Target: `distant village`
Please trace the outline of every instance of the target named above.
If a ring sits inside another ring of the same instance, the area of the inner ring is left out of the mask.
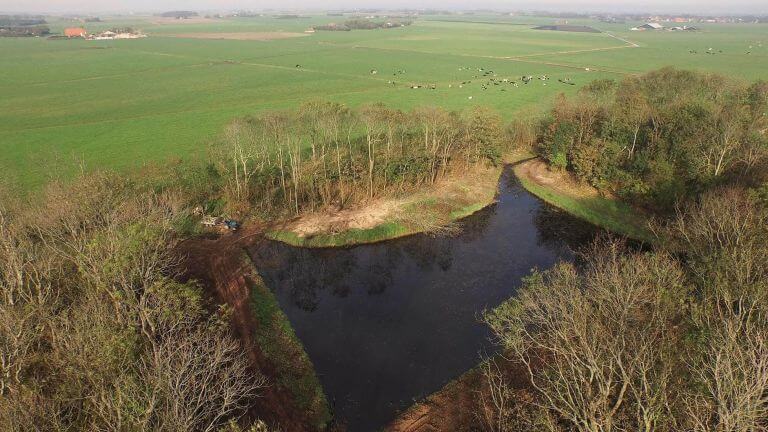
[[[730,23],[730,24],[749,23],[755,24],[764,23],[768,23],[768,16],[743,15],[741,16],[734,15],[722,16],[672,15],[592,15],[588,17],[610,23],[620,23],[636,21],[651,23],[656,23],[667,29],[680,26],[675,26],[675,24]]]
[[[83,27],[73,27],[64,29],[64,37],[69,38],[83,38],[87,40],[104,40],[127,39],[135,39],[148,37],[145,34],[130,28],[119,28],[93,33],[88,33]]]

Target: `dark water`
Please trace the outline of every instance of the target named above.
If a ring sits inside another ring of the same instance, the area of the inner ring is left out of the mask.
[[[546,205],[522,189],[511,174],[505,171],[497,204],[465,220],[462,233],[453,237],[435,237],[420,235],[383,243],[345,249],[307,250],[267,241],[249,250],[266,282],[274,292],[311,358],[337,418],[347,424],[350,432],[366,432],[379,430],[413,402],[437,390],[478,363],[481,355],[495,352],[489,330],[479,320],[480,313],[514,295],[522,280],[533,268],[546,269],[560,259],[573,259],[573,249],[590,241],[596,233],[592,227]]]

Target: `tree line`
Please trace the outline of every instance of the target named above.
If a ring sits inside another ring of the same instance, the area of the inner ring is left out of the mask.
[[[43,16],[29,15],[0,15],[0,27],[12,27],[33,26],[44,25],[48,23]]]
[[[294,214],[326,208],[342,208],[369,199],[406,192],[418,187],[432,184],[458,170],[464,170],[476,164],[499,164],[506,145],[504,125],[499,114],[483,108],[477,108],[463,113],[451,112],[435,107],[425,107],[406,112],[375,104],[352,109],[340,104],[323,102],[310,102],[295,110],[266,112],[260,115],[238,119],[227,126],[220,139],[213,143],[208,173],[220,180],[222,195],[231,208],[258,209],[270,214]]]
[[[632,203],[669,214],[679,200],[698,195],[711,188],[729,184],[755,185],[766,180],[768,171],[768,82],[745,83],[714,74],[706,74],[667,68],[640,76],[627,77],[618,83],[611,80],[596,81],[586,86],[574,97],[559,96],[536,130],[536,152],[556,168],[569,170],[579,179],[605,191],[613,192]]]
[[[376,21],[367,19],[357,18],[355,19],[347,20],[341,24],[331,23],[330,24],[314,26],[313,29],[320,31],[340,31],[363,30],[385,29],[403,27],[411,25],[412,21],[408,20],[388,21]]]

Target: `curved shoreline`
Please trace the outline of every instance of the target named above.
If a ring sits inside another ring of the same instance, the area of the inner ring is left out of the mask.
[[[438,231],[495,203],[499,180],[503,171],[503,167],[494,167],[473,178],[465,176],[459,179],[472,188],[464,197],[453,202],[445,199],[446,187],[418,192],[411,199],[397,203],[386,217],[370,226],[350,227],[334,232],[329,221],[326,228],[306,234],[295,228],[308,218],[318,218],[317,214],[303,217],[266,232],[266,238],[296,247],[311,248],[339,248],[383,242],[412,235]],[[592,187],[574,182],[567,174],[551,172],[543,161],[531,154],[517,153],[505,158],[505,167],[509,166],[524,188],[539,199],[572,215],[611,232],[642,242],[653,243],[655,238],[648,228],[648,215],[617,199],[604,196]],[[410,213],[411,224],[402,220],[402,213]],[[319,215],[320,219],[338,217],[332,214]],[[365,211],[367,207],[362,207],[357,211]],[[453,178],[454,185],[459,181]],[[481,199],[472,199],[480,195]],[[455,195],[456,187],[451,192]]]
[[[392,240],[412,235],[433,232],[450,231],[452,224],[477,212],[495,203],[498,190],[498,185],[504,166],[499,166],[479,170],[471,175],[466,175],[450,179],[442,184],[417,193],[405,200],[382,201],[369,207],[383,206],[389,207],[387,214],[378,221],[367,226],[347,228],[330,234],[332,223],[324,220],[325,228],[305,235],[298,227],[309,218],[330,219],[337,218],[339,214],[311,215],[286,223],[282,227],[266,231],[265,237],[271,240],[279,241],[295,247],[314,248],[332,248],[349,247]],[[364,206],[356,211],[364,213],[369,208]]]
[[[545,202],[587,222],[616,234],[647,243],[652,243],[656,240],[649,228],[649,217],[643,212],[616,198],[603,196],[595,189],[590,186],[579,184],[570,178],[567,173],[551,172],[545,162],[536,157],[525,160],[521,160],[513,165],[513,172],[527,191]]]

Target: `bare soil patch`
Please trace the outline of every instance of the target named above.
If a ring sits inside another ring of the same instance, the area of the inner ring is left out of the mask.
[[[489,395],[489,387],[486,378],[478,366],[462,375],[422,401],[416,403],[403,412],[384,429],[385,432],[445,432],[487,430],[480,418],[483,410],[488,408],[481,403],[481,394]],[[496,356],[495,359],[508,384],[512,388],[514,401],[518,404],[529,404],[532,398],[532,390],[527,373],[522,366],[506,360],[501,356]]]
[[[383,223],[400,209],[405,201],[389,199],[391,200],[377,200],[365,206],[352,209],[346,209],[335,212],[327,211],[307,214],[291,223],[286,228],[302,237],[314,235],[320,233],[337,233],[351,229],[364,229],[371,228]]]
[[[544,161],[539,158],[536,158],[518,163],[514,167],[514,171],[517,176],[528,180],[541,186],[549,188],[563,194],[575,197],[595,197],[599,196],[599,192],[595,188],[579,182],[573,178],[571,174],[563,171],[556,171],[550,170],[549,166]]]
[[[187,33],[169,34],[164,36],[179,38],[205,39],[214,40],[241,40],[264,41],[284,39],[307,36],[310,34],[291,32],[244,32],[222,33],[196,32],[194,33]]]
[[[441,432],[470,430],[476,425],[477,393],[482,385],[482,375],[476,370],[472,370],[437,392],[431,395],[421,402],[415,404],[395,419],[384,431],[388,432]]]
[[[374,200],[349,209],[328,209],[303,215],[285,224],[279,229],[292,232],[301,237],[309,237],[320,234],[334,234],[353,229],[370,229],[387,222],[398,222],[410,225],[424,219],[440,217],[434,214],[435,209],[442,207],[445,213],[473,204],[491,204],[495,196],[500,170],[496,168],[479,168],[468,173],[452,176],[404,198],[390,198]],[[446,213],[445,220],[449,221]]]

